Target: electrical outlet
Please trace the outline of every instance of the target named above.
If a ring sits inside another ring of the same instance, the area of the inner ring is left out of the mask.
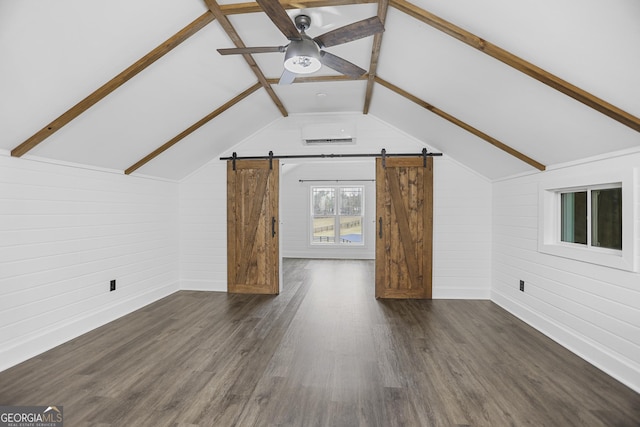
[[[110,291],[115,291],[116,289],[116,281],[115,279],[110,281]]]
[[[522,279],[521,281],[520,279],[519,286],[520,291],[524,292],[524,287],[525,283]]]

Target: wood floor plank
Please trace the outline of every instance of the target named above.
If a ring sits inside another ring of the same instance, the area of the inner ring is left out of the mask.
[[[229,295],[225,293],[181,291],[5,371],[0,373],[0,402],[4,405],[63,404],[66,426],[381,426],[494,426],[498,425],[637,426],[640,419],[640,396],[489,301],[433,300],[388,301],[374,299],[374,267],[371,261],[348,261],[287,259],[284,263],[284,286],[280,296]]]

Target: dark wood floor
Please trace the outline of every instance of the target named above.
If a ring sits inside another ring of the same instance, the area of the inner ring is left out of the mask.
[[[285,289],[278,297],[229,295],[221,293],[179,292],[0,374],[0,405],[63,405],[66,426],[382,426],[622,426],[639,426],[640,396],[574,355],[488,301],[437,300],[433,301],[375,301],[373,285],[373,264],[367,261],[285,260]]]

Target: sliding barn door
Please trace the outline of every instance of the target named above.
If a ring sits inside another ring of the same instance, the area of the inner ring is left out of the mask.
[[[420,157],[390,157],[376,160],[376,205],[377,221],[376,264],[376,298],[397,298],[430,299],[432,295],[432,251],[433,217],[432,203],[433,197],[433,159]]]
[[[279,288],[278,202],[279,178],[279,165],[277,160],[238,160],[227,162],[227,222],[228,292],[233,293],[266,294],[279,294]]]

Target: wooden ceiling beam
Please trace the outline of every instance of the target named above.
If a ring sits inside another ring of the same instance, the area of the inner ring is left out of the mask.
[[[466,130],[476,136],[495,146],[497,148],[541,171],[547,168],[542,164],[509,146],[477,129],[449,114],[407,92],[396,86],[376,76],[375,81],[411,101],[444,119]]]
[[[232,99],[203,118],[149,154],[125,170],[124,174],[128,175],[141,167],[195,131],[245,98],[263,86],[260,83],[256,83],[251,87]]]
[[[181,30],[158,46],[126,69],[85,98],[11,151],[12,156],[19,157],[25,154],[74,119],[121,86],[184,41],[214,20],[214,14],[206,12]]]
[[[506,64],[578,101],[615,120],[635,130],[640,132],[640,119],[593,95],[577,87],[509,52],[457,26],[439,17],[404,0],[390,0],[390,5],[399,10],[433,27]]]
[[[233,26],[218,4],[215,0],[205,0],[206,5],[207,5],[220,24],[237,48],[245,48],[246,46],[243,42]],[[242,55],[270,97],[283,116],[287,118],[288,114],[283,104],[277,95],[251,55],[249,54],[244,54]]]
[[[378,0],[293,0],[289,1],[280,1],[280,4],[286,9],[302,9],[322,7],[375,3]],[[221,11],[226,15],[263,12],[262,8],[255,2],[248,2],[242,3],[220,5]]]
[[[378,33],[374,35],[371,59],[369,69],[367,86],[365,94],[365,99],[364,103],[363,114],[368,114],[372,98],[375,78],[376,74],[383,34],[385,33]],[[378,4],[378,9],[377,14],[384,26],[385,23],[389,4],[389,0],[380,0]]]

